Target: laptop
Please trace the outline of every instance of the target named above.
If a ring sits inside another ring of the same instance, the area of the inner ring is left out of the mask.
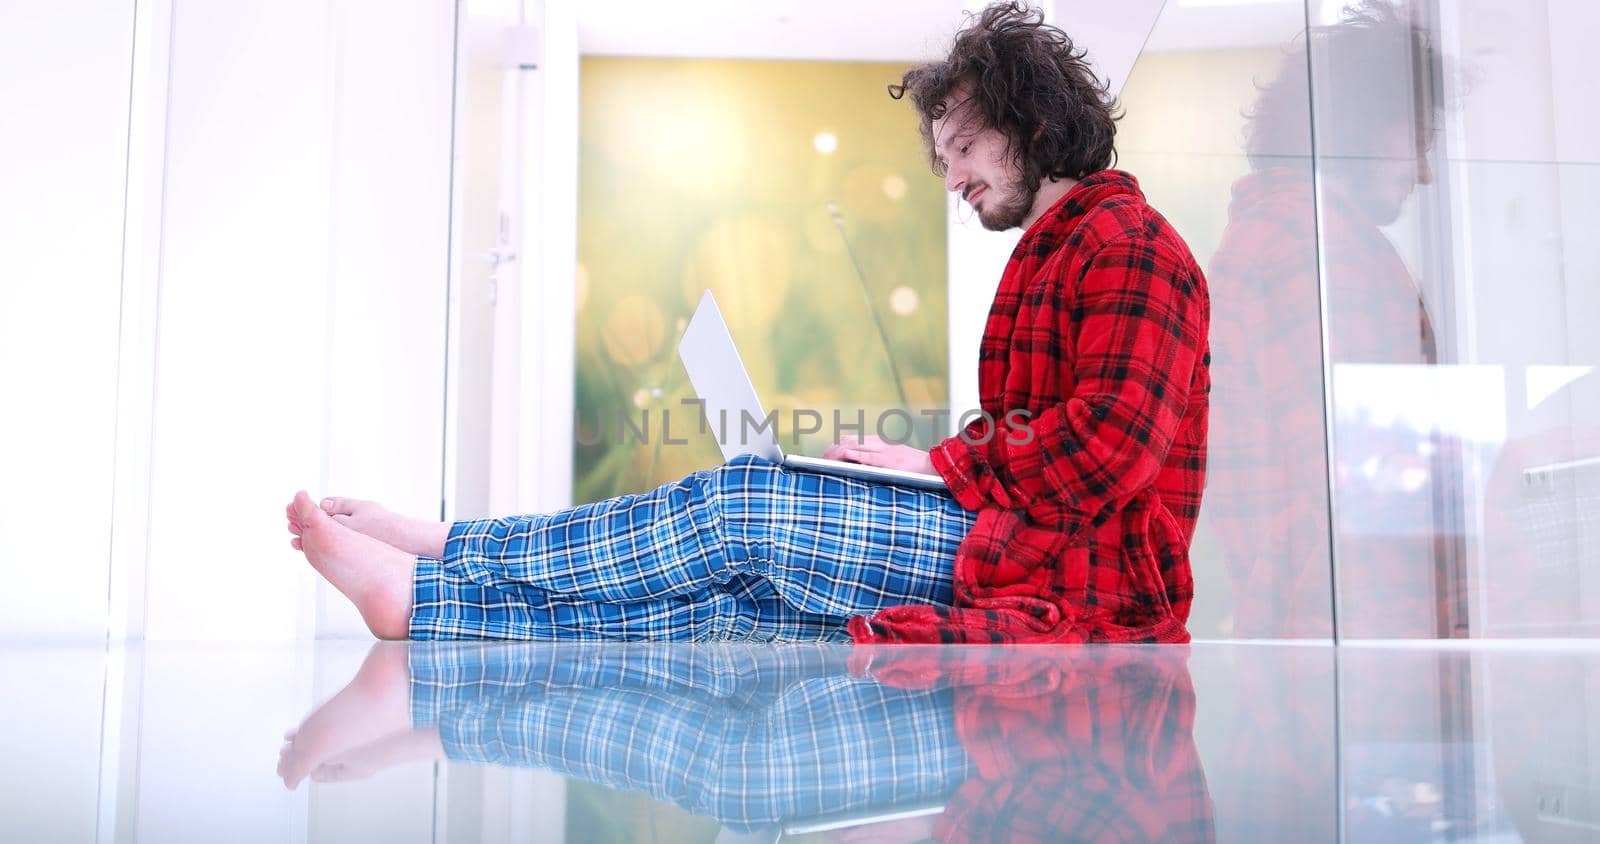
[[[942,490],[947,488],[941,476],[783,453],[779,443],[779,426],[766,424],[767,414],[758,397],[711,291],[706,289],[678,347],[679,354],[699,399],[709,428],[720,434],[718,442],[726,461],[749,453],[793,469],[908,487]]]

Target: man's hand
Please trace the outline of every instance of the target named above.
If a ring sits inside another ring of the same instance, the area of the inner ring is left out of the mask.
[[[878,436],[865,436],[859,440],[852,438],[842,440],[826,449],[821,457],[880,467],[929,474],[936,474],[928,452],[906,445],[886,443]]]

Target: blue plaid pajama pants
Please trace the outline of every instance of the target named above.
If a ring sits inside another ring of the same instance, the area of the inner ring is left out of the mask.
[[[421,556],[415,572],[410,637],[414,639],[815,640],[844,640],[847,618],[902,604],[951,604],[954,552],[976,519],[947,494],[791,470],[747,455],[643,494],[628,495],[545,514],[457,522],[451,528],[442,560]]]
[[[849,673],[850,649],[832,645],[706,646],[545,643],[537,644],[409,644],[413,725],[437,727],[447,756],[453,761],[551,770],[573,779],[645,794],[744,832],[796,819],[945,798],[972,773],[957,734],[951,688],[898,689]]]

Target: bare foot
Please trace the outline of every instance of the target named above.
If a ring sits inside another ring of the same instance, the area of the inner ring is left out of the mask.
[[[338,523],[414,555],[442,558],[450,528],[448,523],[411,518],[394,513],[376,502],[351,498],[327,497],[320,502],[320,507]]]
[[[406,644],[379,641],[374,644],[354,678],[340,692],[317,708],[296,728],[285,735],[286,743],[280,753],[278,773],[287,787],[292,788],[327,761],[388,736],[408,734],[411,728],[409,675]]]
[[[438,728],[434,726],[392,734],[356,748],[339,753],[321,764],[311,773],[313,781],[321,783],[365,779],[380,771],[399,765],[420,761],[435,762],[447,759]]]
[[[405,639],[408,633],[412,599],[412,585],[416,556],[338,523],[314,504],[306,492],[300,490],[287,510],[292,547],[303,552],[314,568],[355,604],[372,633],[382,639]]]

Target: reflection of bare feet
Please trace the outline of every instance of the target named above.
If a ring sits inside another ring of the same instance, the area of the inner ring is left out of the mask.
[[[357,674],[345,688],[310,714],[299,727],[285,735],[287,743],[281,751],[278,772],[287,787],[292,788],[325,761],[343,752],[366,745],[383,737],[408,733],[411,725],[409,707],[409,675],[406,644],[378,642],[369,652]]]
[[[446,757],[437,727],[428,727],[390,735],[367,744],[336,755],[317,767],[310,775],[315,782],[331,782],[364,779],[382,770],[409,762],[424,761],[443,761]]]
[[[319,506],[337,522],[416,556],[442,558],[450,527],[449,523],[411,518],[394,513],[376,502],[350,498],[330,497],[322,500]]]
[[[313,504],[308,494],[301,490],[288,507],[289,529],[294,536],[290,546],[304,552],[313,567],[355,604],[372,633],[382,639],[405,639],[408,634],[415,556],[337,523],[325,512]]]

